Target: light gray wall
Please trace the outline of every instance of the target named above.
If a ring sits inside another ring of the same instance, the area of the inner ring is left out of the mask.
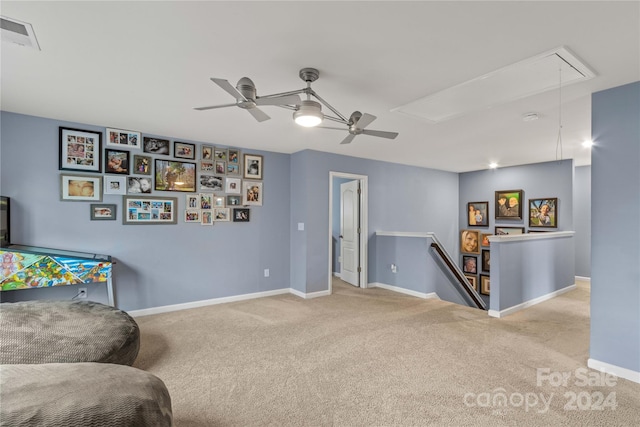
[[[623,86],[592,94],[592,136],[593,140],[591,173],[592,221],[591,235],[592,245],[591,286],[591,327],[590,358],[640,373],[640,115],[640,81]]]
[[[340,249],[340,203],[341,195],[339,190],[341,184],[351,181],[354,179],[334,177],[333,180],[333,185],[332,216],[332,271],[335,273],[341,273],[341,265],[339,261],[339,258],[341,254]]]
[[[573,207],[574,211],[575,245],[575,259],[576,275],[583,277],[591,277],[591,166],[575,167],[574,194],[574,198]]]
[[[434,231],[450,252],[454,248],[457,235],[457,218],[449,213],[458,211],[458,175],[453,173],[307,150],[293,155],[295,178],[292,182],[292,223],[305,222],[305,231],[292,233],[292,288],[300,290],[305,289],[308,293],[326,290],[328,285],[329,257],[328,239],[329,217],[329,171],[368,175],[368,264],[368,282],[376,282],[375,252],[376,248],[374,231],[410,231],[419,232]]]
[[[289,251],[290,229],[290,192],[291,172],[289,155],[251,150],[247,152],[264,155],[264,204],[260,207],[251,207],[251,221],[247,223],[216,223],[213,227],[183,223],[185,192],[153,192],[157,195],[178,197],[178,225],[122,225],[122,196],[104,194],[102,202],[118,204],[118,219],[114,221],[90,221],[89,202],[61,202],[58,164],[59,126],[104,131],[106,127],[60,121],[2,112],[0,138],[0,193],[12,199],[12,239],[14,243],[106,254],[115,257],[114,280],[116,303],[122,309],[133,310],[286,288],[290,287],[290,260]],[[263,271],[270,268],[270,278],[263,277]],[[37,298],[38,290],[29,290]],[[205,141],[216,146],[216,141]]]

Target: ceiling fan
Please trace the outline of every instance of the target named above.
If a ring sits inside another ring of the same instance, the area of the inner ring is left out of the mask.
[[[258,106],[269,105],[281,106],[290,104],[295,105],[300,103],[300,96],[293,94],[286,94],[288,95],[261,97],[257,96],[255,85],[251,79],[244,77],[239,80],[235,88],[227,80],[216,78],[211,78],[211,80],[236,99],[235,103],[193,108],[198,111],[236,106],[246,110],[259,122],[271,119],[268,115],[258,108]]]
[[[356,111],[351,114],[348,124],[348,129],[349,135],[339,144],[349,144],[358,135],[362,134],[385,138],[390,139],[394,139],[398,136],[398,132],[391,132],[374,130],[364,129],[378,117],[369,114]],[[320,128],[338,130],[345,130],[342,128],[321,126],[317,126]]]

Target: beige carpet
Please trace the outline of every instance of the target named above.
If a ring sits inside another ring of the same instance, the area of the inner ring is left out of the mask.
[[[381,289],[358,289],[336,280],[333,295],[309,300],[284,295],[136,318],[141,328],[141,350],[135,365],[162,378],[171,394],[176,426],[589,426],[640,426],[640,385],[619,378],[615,386],[600,384],[582,385],[578,368],[586,368],[589,343],[589,287],[581,282],[576,290],[502,319],[489,318],[485,312],[435,300],[424,300]],[[537,384],[537,368],[548,369],[549,374],[570,375],[565,385]],[[506,405],[500,398],[507,395]]]

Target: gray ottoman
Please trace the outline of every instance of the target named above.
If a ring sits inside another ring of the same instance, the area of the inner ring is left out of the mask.
[[[0,426],[23,427],[45,426],[50,427],[172,427],[172,413],[170,396],[163,382],[152,374],[132,367],[113,364],[91,363],[52,363],[54,364],[0,365]]]
[[[138,323],[126,313],[113,307],[90,301],[64,301],[42,300],[0,304],[0,364],[26,364],[88,362],[99,362],[132,365],[138,353],[140,342]]]

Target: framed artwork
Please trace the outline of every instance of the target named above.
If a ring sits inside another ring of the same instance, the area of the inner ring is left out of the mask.
[[[226,222],[230,221],[230,208],[214,208],[213,211],[213,220],[215,221],[219,221]]]
[[[91,172],[95,172],[99,173],[102,171],[101,156],[102,132],[95,132],[78,129],[59,127],[59,170],[65,170]]]
[[[233,178],[227,177],[226,180],[225,193],[230,194],[240,194],[242,193],[241,182],[242,182],[240,178]]]
[[[204,225],[213,225],[213,211],[211,210],[205,210],[201,212],[201,224]]]
[[[529,227],[540,227],[553,228],[557,227],[557,219],[558,211],[557,206],[558,202],[558,198],[549,198],[545,199],[529,199]]]
[[[227,195],[227,206],[240,206],[242,203],[242,197],[240,196]]]
[[[214,157],[216,161],[224,161],[226,164],[228,157],[228,149],[216,148],[214,152]]]
[[[522,210],[523,190],[504,190],[495,192],[495,220],[508,219],[522,219]]]
[[[213,199],[213,207],[216,208],[222,208],[226,207],[226,197],[224,196],[214,196]]]
[[[215,168],[214,169],[214,164],[213,160],[202,160],[200,163],[200,170],[204,172],[213,172]]]
[[[240,168],[238,164],[227,163],[227,175],[240,175]]]
[[[123,176],[104,176],[104,194],[113,194],[122,195],[126,194],[127,186],[127,177]]]
[[[199,209],[200,207],[200,197],[199,195],[195,195],[188,194],[185,198],[185,205],[186,209]]]
[[[200,159],[203,160],[213,160],[214,146],[205,144],[202,144],[200,148]]]
[[[219,160],[216,160],[214,161],[215,165],[215,173],[218,174],[226,174],[227,170],[226,161]]]
[[[148,137],[143,137],[143,152],[161,155],[170,155],[170,140]]]
[[[178,158],[194,160],[195,158],[195,144],[180,142],[174,141],[174,157]]]
[[[90,204],[90,210],[91,220],[116,220],[117,210],[116,204]]]
[[[127,186],[127,194],[150,194],[152,191],[152,187],[151,178],[135,177],[128,177]]]
[[[228,164],[237,165],[241,164],[240,163],[240,151],[237,149],[230,149],[232,148],[228,149],[228,153],[227,160]]]
[[[141,155],[137,155],[133,154],[133,168],[132,173],[142,175],[151,175],[151,166],[152,158],[148,156]]]
[[[110,149],[106,148],[105,151],[105,173],[120,174],[129,175],[129,159],[130,153],[129,151]]]
[[[465,273],[465,278],[466,278],[468,282],[474,290],[478,291],[477,282],[477,277],[472,275],[466,275]]]
[[[205,174],[201,174],[199,182],[200,182],[200,190],[217,191],[221,192],[224,191],[223,182],[224,184],[224,178],[220,176],[211,175]]]
[[[249,222],[250,220],[250,209],[246,208],[234,208],[233,211],[233,222]]]
[[[481,246],[486,247],[490,247],[490,242],[488,238],[491,236],[492,236],[492,234],[486,233],[481,233]]]
[[[263,180],[263,171],[264,165],[263,156],[259,155],[249,154],[244,154],[244,178],[247,179]]]
[[[500,236],[518,234],[523,234],[525,229],[523,228],[525,227],[508,227],[496,226],[495,229],[495,233],[493,234]]]
[[[155,159],[155,182],[154,189],[158,191],[196,192],[196,163]]]
[[[481,260],[481,267],[483,272],[490,272],[490,250],[484,249],[482,249]]]
[[[263,199],[262,182],[250,181],[245,180],[242,184],[243,190],[242,194],[243,198],[243,205],[263,206]]]
[[[127,130],[112,129],[106,128],[107,136],[106,145],[122,147],[137,148],[137,149],[141,148],[141,136],[140,132],[138,132]]]
[[[467,203],[468,226],[489,227],[488,214],[488,204],[490,203],[486,202],[471,202]]]
[[[131,196],[125,195],[123,198],[123,224],[128,225],[167,224],[177,224],[177,198],[173,197],[141,196]]]
[[[102,201],[102,176],[73,175],[61,174],[61,200],[66,201]]]
[[[480,254],[479,243],[479,231],[475,230],[461,230],[460,244],[461,252],[468,253]]]
[[[462,269],[464,273],[474,274],[478,274],[477,267],[477,257],[473,256],[469,256],[465,255],[464,257],[463,255],[463,269]]]
[[[185,211],[185,215],[184,219],[185,223],[200,223],[200,210],[198,209],[186,209]]]
[[[480,293],[484,295],[490,295],[490,276],[486,275],[480,275]]]
[[[209,210],[213,208],[213,194],[209,193],[200,193],[199,196],[199,205],[200,209],[207,210]]]

